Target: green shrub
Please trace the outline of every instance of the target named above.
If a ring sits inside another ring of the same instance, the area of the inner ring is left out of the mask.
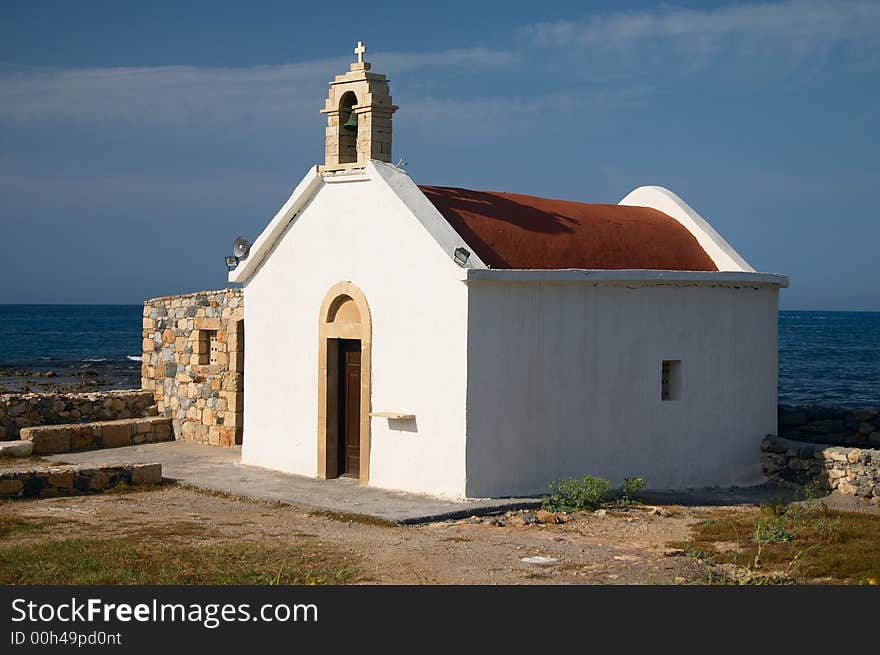
[[[620,487],[620,502],[624,504],[635,504],[640,502],[640,493],[646,486],[646,481],[642,478],[637,476],[624,479]]]
[[[782,491],[777,491],[772,498],[766,499],[760,503],[760,507],[763,513],[772,516],[783,517],[788,513],[789,507],[788,503]]]
[[[599,477],[586,475],[579,479],[570,478],[551,482],[549,486],[550,495],[544,498],[543,506],[547,509],[553,511],[571,511],[594,510],[598,508],[611,490],[611,485],[609,481]]]
[[[754,541],[758,544],[785,542],[791,541],[795,536],[783,525],[782,517],[775,515],[766,515],[761,517],[756,521],[754,531]]]

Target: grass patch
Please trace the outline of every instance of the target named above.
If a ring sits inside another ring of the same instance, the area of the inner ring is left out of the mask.
[[[180,541],[198,539],[218,538],[222,537],[222,533],[216,530],[213,523],[182,520],[179,520],[156,524],[145,524],[139,523],[121,526],[126,532],[126,538],[133,540],[176,540]]]
[[[231,542],[199,544],[143,542],[129,538],[77,539],[48,540],[43,543],[0,547],[0,584],[42,585],[59,584],[165,585],[174,584],[207,585],[343,584],[351,581],[357,573],[353,563],[338,551],[324,544],[309,541],[292,544],[268,544],[249,542]]]
[[[308,512],[308,516],[325,518],[337,521],[384,527],[400,527],[396,523],[383,519],[366,515],[320,510]]]
[[[692,526],[693,534],[687,542],[672,544],[715,564],[733,563],[751,573],[759,573],[771,576],[778,574],[797,582],[819,581],[843,584],[876,584],[880,577],[880,516],[860,513],[833,511],[815,503],[787,505],[779,501],[774,501],[753,512],[717,512],[710,518]],[[736,543],[736,549],[719,552],[717,545]]]
[[[12,516],[8,515],[0,515],[0,539],[4,538],[12,534],[21,533],[35,532],[40,530],[41,525]]]
[[[176,486],[176,483],[172,481],[165,481],[154,484],[142,485],[132,485],[124,481],[120,481],[113,486],[101,492],[106,495],[120,495],[135,494],[139,493],[160,491],[166,489],[170,486]]]

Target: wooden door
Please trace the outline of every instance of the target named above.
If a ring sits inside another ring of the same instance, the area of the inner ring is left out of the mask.
[[[359,477],[360,465],[360,409],[361,383],[360,379],[361,349],[361,341],[342,339],[339,346],[339,421],[338,467],[339,475]]]

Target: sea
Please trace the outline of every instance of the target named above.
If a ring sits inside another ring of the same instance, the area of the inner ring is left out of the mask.
[[[32,390],[59,388],[75,390],[137,388],[140,383],[142,305],[0,305],[0,390],[14,391],[25,385]],[[815,403],[851,407],[880,406],[880,312],[781,311],[779,315],[779,402],[791,404]]]

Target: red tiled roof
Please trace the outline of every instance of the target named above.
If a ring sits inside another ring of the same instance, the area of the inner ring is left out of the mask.
[[[541,198],[525,195],[444,187],[420,186],[421,190],[477,255],[490,267],[516,269],[632,269],[718,271],[717,267],[692,234],[677,221],[664,213],[651,208],[616,205],[593,204]]]

